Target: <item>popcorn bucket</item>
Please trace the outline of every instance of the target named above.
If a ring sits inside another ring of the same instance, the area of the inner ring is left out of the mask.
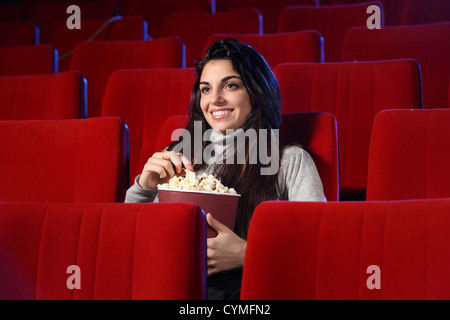
[[[196,204],[203,210],[204,214],[211,213],[214,218],[232,230],[234,230],[238,203],[240,195],[238,194],[221,193],[213,192],[195,191],[173,190],[172,189],[168,190],[159,188],[159,203],[178,202],[190,202]],[[209,238],[217,236],[217,232],[208,225],[207,230],[207,237]]]

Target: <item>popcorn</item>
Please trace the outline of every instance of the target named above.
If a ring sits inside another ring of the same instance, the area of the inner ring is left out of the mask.
[[[195,172],[186,169],[186,177],[175,176],[170,179],[168,183],[158,184],[158,189],[180,190],[185,191],[200,191],[220,193],[237,194],[234,188],[229,188],[223,185],[220,180],[211,175],[204,173],[199,177],[197,177]]]

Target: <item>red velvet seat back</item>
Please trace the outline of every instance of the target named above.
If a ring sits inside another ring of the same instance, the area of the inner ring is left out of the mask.
[[[448,271],[450,267],[450,234],[448,230],[450,226],[450,199],[434,200],[386,202],[330,202],[326,203],[314,202],[266,202],[257,207],[250,224],[242,281],[241,299],[267,300],[274,299],[399,299],[442,299],[446,300],[450,298],[450,277]],[[379,284],[379,289],[373,286]]]
[[[58,72],[57,66],[58,54],[57,50],[51,44],[40,44],[38,45],[15,46],[9,47],[0,47],[0,75],[20,75],[43,74],[55,73]]]
[[[203,59],[203,48],[206,40],[211,34],[226,33],[262,33],[262,25],[260,12],[256,9],[244,9],[240,10],[225,12],[220,12],[215,14],[209,13],[171,13],[166,16],[163,23],[161,35],[166,37],[169,36],[178,36],[182,38],[186,48],[186,66],[193,67],[196,62]]]
[[[421,108],[420,83],[420,74],[417,62],[410,60],[395,61],[348,63],[300,64],[282,64],[275,68],[274,72],[278,79],[283,100],[282,113],[301,112],[328,112],[335,115],[338,123],[340,177],[341,195],[347,198],[363,198],[367,182],[367,167],[371,130],[374,117],[382,109]]]
[[[40,120],[0,121],[0,194],[0,202],[106,202],[123,201],[128,184],[127,167],[127,135],[125,125],[120,118],[101,118],[66,120]]]
[[[375,119],[371,139],[367,191],[367,200],[396,200],[442,198],[450,198],[450,109],[430,109],[428,110],[391,110],[380,112]]]
[[[385,25],[388,26],[399,25],[402,18],[403,11],[405,2],[409,2],[411,0],[379,0],[382,4],[384,9],[385,21]],[[320,5],[333,5],[352,4],[365,2],[361,0],[320,0]]]
[[[318,30],[324,38],[325,58],[325,62],[333,62],[340,61],[342,44],[345,34],[351,27],[360,26],[366,26],[369,15],[365,12],[370,5],[376,5],[380,6],[382,19],[381,26],[384,26],[384,13],[382,5],[378,0],[370,2],[335,6],[321,6],[317,7],[309,6],[288,6],[281,11],[278,28],[278,32],[284,32],[313,29]]]
[[[73,13],[67,13],[67,8],[71,5],[76,5],[80,8],[81,28],[83,28],[83,19],[107,19],[113,17],[116,10],[114,0],[90,1],[72,1],[68,2],[62,1],[53,1],[49,0],[47,1],[40,1],[35,4],[32,10],[30,20],[35,22],[40,27],[41,43],[49,43],[49,36],[52,24],[56,21],[62,19],[67,20]]]
[[[123,118],[129,129],[130,153],[130,182],[132,183],[136,175],[141,173],[145,164],[155,151],[155,146],[160,127],[168,117],[174,115],[187,114],[191,93],[194,83],[194,69],[175,69],[133,70],[124,70],[113,73],[108,84],[106,91],[102,116],[119,116]]]
[[[291,32],[268,34],[219,34],[211,35],[206,41],[203,51],[206,52],[210,45],[216,41],[227,38],[233,38],[251,46],[257,50],[266,60],[272,69],[281,63],[310,62],[323,62],[323,39],[318,31],[312,30],[307,31]]]
[[[178,38],[163,38],[151,41],[102,41],[82,42],[77,44],[74,50],[71,60],[70,70],[78,70],[85,76],[88,82],[88,117],[101,116],[101,108],[106,86],[109,78],[113,71],[121,69],[158,68],[177,68],[183,66],[183,42]]]
[[[120,40],[146,40],[147,33],[145,22],[141,16],[131,16],[127,17],[115,17],[116,20],[108,19],[90,19],[82,18],[82,29],[69,29],[66,27],[67,19],[55,20],[51,26],[47,40],[55,46],[60,54],[59,67],[58,71],[67,71],[70,67],[70,63],[73,50],[77,43],[89,40],[103,41]]]
[[[0,22],[0,46],[15,46],[30,45],[34,45],[39,43],[39,29],[34,22],[30,21],[17,21],[8,23]],[[4,9],[2,4],[1,8]]]
[[[78,72],[65,72],[56,74],[42,75],[8,76],[0,76],[0,116],[0,120],[39,120],[62,119],[69,119],[82,118],[86,117],[87,84],[82,75]]]
[[[419,63],[421,68],[423,88],[423,104],[424,108],[440,108],[445,107],[448,94],[448,85],[450,70],[450,41],[448,41],[450,30],[450,22],[437,24],[389,27],[383,28],[380,30],[369,30],[366,28],[353,28],[346,34],[342,50],[342,61],[355,61],[353,60],[366,61],[409,58],[416,59]]]
[[[401,24],[406,25],[411,25],[420,24],[441,22],[450,21],[450,2],[445,0],[407,0],[404,4],[404,8],[402,17]]]
[[[323,184],[325,195],[328,201],[339,201],[339,170],[338,147],[337,124],[334,114],[326,113],[307,112],[309,113],[294,113],[282,115],[282,124],[280,132],[280,140],[284,143],[297,143],[303,146],[311,155],[315,163]]]
[[[226,10],[236,10],[244,8],[256,8],[260,10],[263,16],[263,31],[265,34],[277,32],[278,22],[280,14],[283,8],[289,5],[315,6],[319,6],[319,0],[285,0],[271,1],[249,0],[227,0],[222,2],[224,2],[223,9]],[[218,0],[219,3],[223,1]]]
[[[176,0],[164,1],[142,0],[131,0],[129,2],[128,15],[138,15],[143,16],[148,23],[149,35],[154,38],[161,37],[162,27],[165,19],[168,14],[178,12],[186,12],[197,13],[201,12],[206,13],[214,13],[214,9],[216,0]]]
[[[165,204],[54,204],[0,203],[0,299],[79,299],[84,300],[127,299],[202,299],[206,297],[206,262],[205,235],[206,229],[204,216],[199,207],[189,203]],[[67,271],[69,266],[79,266],[79,289],[67,286],[76,284],[74,271]]]

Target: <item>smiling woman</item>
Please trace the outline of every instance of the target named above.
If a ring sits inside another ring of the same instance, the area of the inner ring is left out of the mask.
[[[281,146],[278,142],[278,133],[281,123],[281,93],[276,79],[265,59],[252,47],[233,39],[225,39],[213,43],[205,54],[205,58],[196,64],[197,79],[192,91],[189,109],[189,121],[184,131],[188,137],[194,137],[194,143],[190,144],[190,139],[174,142],[163,151],[155,153],[143,168],[142,174],[137,176],[134,184],[127,192],[126,202],[159,202],[157,184],[167,183],[174,175],[184,175],[187,168],[199,175],[205,172],[221,180],[223,184],[233,188],[240,194],[234,231],[230,229],[207,213],[206,218],[208,223],[217,233],[216,237],[207,239],[208,293],[209,299],[238,299],[240,295],[240,286],[245,253],[248,228],[254,210],[260,202],[271,200],[310,201],[326,201],[321,181],[314,163],[309,154],[299,146],[289,145]],[[264,169],[271,170],[274,161],[264,161],[276,157],[275,171],[263,175]],[[259,154],[264,153],[265,157],[259,157],[255,162],[255,145]],[[195,139],[196,136],[205,137],[207,132],[211,132],[211,138]],[[211,155],[206,163],[202,156],[205,152]],[[182,149],[192,151],[180,153]],[[242,143],[242,137],[247,143]]]

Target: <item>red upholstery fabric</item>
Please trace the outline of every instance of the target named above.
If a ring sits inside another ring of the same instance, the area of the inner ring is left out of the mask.
[[[409,25],[431,23],[450,21],[450,2],[446,0],[409,0],[405,1],[401,24],[405,25]],[[448,38],[444,41],[448,42]]]
[[[33,45],[39,43],[39,39],[38,28],[33,21],[18,21],[16,22],[0,23],[0,46],[12,46]]]
[[[411,0],[379,0],[382,4],[384,9],[385,19],[385,25],[388,26],[399,25],[401,20],[404,8],[405,2],[409,2]],[[334,5],[351,4],[365,2],[361,0],[320,0],[320,5],[329,5],[333,4]]]
[[[324,191],[328,201],[339,201],[339,169],[338,148],[337,123],[334,115],[327,113],[307,112],[309,113],[294,113],[282,115],[282,126],[280,132],[280,140],[284,143],[297,143],[303,146],[311,155],[316,165],[324,187]]]
[[[0,47],[0,75],[16,75],[57,73],[57,51],[52,45],[46,44],[40,44],[38,45],[17,46],[5,47]]]
[[[88,117],[101,116],[101,106],[107,82],[112,72],[121,69],[156,68],[177,68],[183,66],[183,44],[180,38],[173,37],[171,38],[163,38],[151,41],[102,41],[82,42],[77,44],[74,50],[71,60],[70,70],[79,70],[87,79],[89,88],[88,95]]]
[[[290,6],[283,9],[280,15],[278,30],[280,32],[285,32],[301,30],[315,29],[319,31],[324,38],[325,58],[325,62],[333,62],[340,61],[342,44],[346,32],[351,28],[357,26],[362,26],[366,27],[368,16],[366,12],[368,6],[372,5],[376,5],[380,6],[382,18],[384,16],[382,5],[379,1],[372,1],[372,2],[335,6],[322,6],[318,7],[304,6]],[[382,19],[382,26],[384,26],[384,20]]]
[[[73,29],[71,30],[66,27],[66,19],[54,21],[50,29],[48,39],[57,49],[60,55],[59,67],[59,71],[69,70],[71,57],[70,52],[72,52],[76,44],[83,41],[92,40],[102,41],[103,40],[146,40],[146,33],[145,22],[141,16],[129,16],[110,22],[107,26],[103,28],[108,19],[82,19],[82,29]],[[95,35],[98,35],[94,38],[91,38]]]
[[[11,4],[2,4],[0,12],[0,21],[3,22],[17,22],[21,20],[21,7],[20,3],[13,3]]]
[[[0,76],[0,116],[0,120],[32,120],[69,119],[82,118],[86,117],[86,82],[82,75],[78,72],[73,71],[46,75],[4,76]]]
[[[226,0],[224,6],[226,10],[236,10],[244,8],[256,8],[260,10],[263,16],[263,33],[276,33],[277,31],[279,17],[281,12],[283,8],[289,5],[315,6],[319,6],[319,0],[286,0],[270,1],[248,0]]]
[[[431,109],[427,110],[391,110],[380,112],[375,119],[372,133],[370,149],[367,194],[367,200],[396,200],[442,198],[450,198],[450,109]]]
[[[49,43],[49,35],[52,24],[58,20],[67,20],[70,15],[66,12],[69,5],[75,5],[79,6],[81,13],[81,27],[83,28],[84,19],[105,19],[113,17],[115,14],[115,5],[113,0],[104,0],[100,1],[70,1],[70,3],[63,1],[43,1],[37,2],[32,11],[31,19],[30,20],[35,22],[40,27],[40,33],[41,43]]]
[[[342,50],[342,61],[399,59],[406,58],[416,59],[419,63],[421,67],[423,90],[423,104],[424,108],[441,108],[445,106],[448,92],[448,85],[450,70],[450,43],[447,38],[450,32],[450,22],[428,25],[422,25],[391,27],[382,28],[381,30],[369,30],[366,28],[352,28],[346,35]]]
[[[195,13],[193,12],[214,13],[212,3],[215,3],[215,0],[176,0],[164,1],[142,0],[131,0],[129,6],[128,15],[141,15],[148,23],[149,33],[151,37],[156,38],[161,37],[162,27],[166,16],[171,13],[180,12],[188,12]]]
[[[11,202],[105,202],[123,201],[128,184],[127,167],[127,137],[124,122],[119,118],[104,118],[65,120],[40,120],[0,121],[0,194],[0,201]]]
[[[58,204],[0,203],[0,299],[73,299],[77,300],[106,299],[202,299],[206,297],[206,261],[205,238],[206,226],[203,214],[197,205],[185,203],[159,204]],[[67,273],[67,268],[73,264],[80,268],[80,289],[68,289],[66,282],[73,272]]]
[[[125,70],[114,72],[109,80],[105,95],[102,116],[119,116],[123,118],[129,129],[130,177],[130,184],[134,181],[135,176],[142,172],[143,166],[155,151],[156,140],[162,123],[170,116],[174,115],[187,114],[191,91],[194,84],[194,70],[177,68],[178,69],[131,70]]]
[[[262,54],[272,69],[281,63],[310,62],[323,62],[324,57],[323,44],[323,39],[318,31],[312,30],[306,31],[292,32],[258,35],[260,34],[217,34],[209,36],[202,52],[206,52],[210,45],[217,40],[228,38],[234,38],[253,47]]]
[[[189,115],[179,115],[177,116],[172,116],[167,118],[163,123],[159,131],[157,141],[156,139],[155,151],[161,151],[179,137],[181,132],[173,132],[176,130],[185,128],[187,124],[189,119]],[[172,140],[172,136],[175,140]]]
[[[340,184],[342,197],[363,198],[367,182],[367,167],[371,130],[374,117],[381,109],[421,108],[420,83],[420,74],[417,62],[410,60],[389,61],[345,63],[301,64],[282,64],[275,68],[274,72],[278,79],[283,100],[282,113],[303,112],[328,112],[335,115],[338,123],[339,143]]]
[[[296,143],[302,145],[312,155],[323,183],[325,195],[329,201],[335,201],[339,200],[339,170],[338,155],[337,124],[335,118],[332,114],[326,113],[312,113],[300,113],[284,114],[282,117],[282,126],[280,130],[280,141],[283,143]],[[162,150],[172,142],[171,137],[175,130],[185,128],[188,120],[188,115],[183,116],[173,116],[168,118],[161,127],[156,144],[158,150]],[[175,134],[175,139],[179,136]]]
[[[450,198],[439,200],[416,200],[393,202],[332,202],[324,203],[312,202],[308,203],[296,202],[266,202],[257,207],[250,224],[243,274],[241,299],[365,299],[369,300],[418,299],[450,299],[450,279],[448,271],[450,267],[450,234],[448,230],[450,226]],[[379,266],[380,289],[369,289],[366,282],[377,283],[368,277],[375,275],[373,271],[367,272],[368,266]]]
[[[214,14],[210,13],[171,13],[166,16],[162,28],[161,36],[178,36],[182,38],[186,46],[186,66],[191,67],[195,65],[195,62],[203,58],[202,54],[204,45],[209,35],[221,33],[255,33],[262,34],[262,24],[260,11],[256,9],[243,9],[234,11],[222,12]]]

